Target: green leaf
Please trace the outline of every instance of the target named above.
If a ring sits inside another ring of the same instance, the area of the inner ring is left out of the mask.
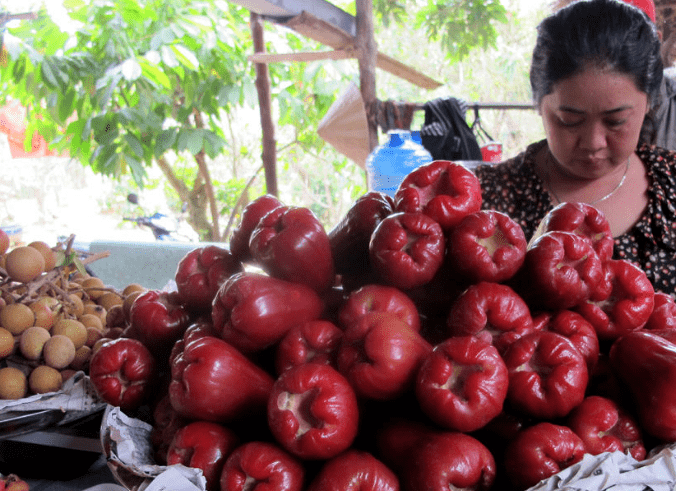
[[[210,131],[206,131],[204,135],[203,144],[204,142],[204,149],[206,153],[210,158],[214,158],[218,156],[221,152],[226,143],[224,139]]]
[[[59,89],[59,81],[54,71],[54,68],[51,63],[50,59],[44,59],[41,65],[41,75],[44,81],[53,89]]]
[[[136,156],[142,158],[144,153],[143,146],[139,140],[133,133],[127,133],[124,135],[124,139],[131,149]]]
[[[56,251],[55,254],[55,267],[65,266],[63,265],[69,264],[69,262],[66,262],[66,256],[64,252],[65,251]]]
[[[176,45],[172,45],[171,48],[180,64],[186,67],[191,70],[197,70],[199,66],[199,62],[193,52],[192,52],[182,45],[178,44]]]
[[[72,147],[78,147],[82,144],[83,140],[83,131],[85,124],[85,120],[76,120],[70,123],[69,123],[66,129],[66,135],[70,136],[70,142]]]
[[[117,153],[118,149],[117,145],[112,144],[108,145],[100,145],[95,151],[92,156],[93,160],[92,164],[99,173],[106,175],[111,175],[115,174],[115,168],[118,161],[118,155]]]
[[[72,262],[75,266],[78,272],[85,277],[89,275],[89,274],[86,270],[85,266],[79,258],[79,257],[75,255],[72,260]]]
[[[156,139],[155,148],[155,156],[159,157],[175,145],[177,138],[177,128],[172,128],[170,129],[164,130],[159,133]]]
[[[201,151],[204,145],[203,141],[204,138],[201,130],[193,129],[181,129],[178,134],[177,146],[179,151],[188,151],[190,154],[195,155]]]
[[[116,115],[109,113],[92,119],[92,129],[94,132],[94,140],[101,145],[110,145],[119,135],[119,130]]]
[[[133,157],[127,156],[124,160],[128,167],[132,176],[139,187],[142,187],[146,176],[146,172],[144,167],[142,163]]]
[[[139,61],[142,71],[143,76],[147,77],[154,84],[159,87],[169,88],[171,87],[171,83],[169,79],[165,73],[157,65],[152,63],[145,58],[140,58]]]
[[[25,76],[26,70],[26,66],[27,62],[25,57],[20,57],[14,64],[13,71],[12,69],[13,77],[16,84],[22,82]]]
[[[180,64],[176,56],[170,46],[161,46],[160,51],[162,62],[166,64],[169,68],[174,68],[180,65]]]
[[[76,95],[76,92],[74,88],[70,87],[66,92],[63,97],[59,99],[58,108],[58,116],[60,120],[65,122],[72,114],[74,110],[74,103]]]

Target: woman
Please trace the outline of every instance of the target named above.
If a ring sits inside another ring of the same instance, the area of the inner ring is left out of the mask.
[[[632,260],[646,272],[657,290],[676,294],[676,181],[672,175],[676,154],[647,144],[651,126],[650,111],[658,99],[663,67],[660,55],[660,41],[655,26],[640,9],[615,0],[589,0],[571,4],[545,19],[538,28],[538,38],[533,52],[530,79],[534,101],[542,119],[546,139],[528,146],[523,153],[498,165],[477,167],[476,172],[483,186],[483,206],[505,212],[521,224],[530,239],[538,223],[553,206],[566,201],[587,202],[605,213],[615,238],[615,257]]]

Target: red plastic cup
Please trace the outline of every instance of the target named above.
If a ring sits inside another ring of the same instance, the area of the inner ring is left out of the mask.
[[[482,161],[494,163],[502,161],[502,143],[496,142],[489,142],[481,146]]]

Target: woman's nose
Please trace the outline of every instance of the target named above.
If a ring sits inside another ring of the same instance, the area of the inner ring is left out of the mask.
[[[607,132],[605,126],[600,122],[590,122],[589,124],[582,126],[580,134],[580,146],[584,149],[590,151],[595,151],[607,147]]]

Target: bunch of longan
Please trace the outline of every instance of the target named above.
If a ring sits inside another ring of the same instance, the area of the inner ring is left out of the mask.
[[[9,241],[0,228],[0,273],[5,273],[0,288],[0,399],[19,399],[31,395],[59,391],[66,380],[78,371],[87,372],[89,360],[98,343],[105,339],[117,338],[123,330],[125,315],[125,298],[134,296],[145,289],[137,284],[130,285],[121,292],[106,286],[100,278],[81,273],[74,267],[58,265],[59,249],[49,247],[45,242],[34,242],[25,246],[17,246],[9,250]]]

